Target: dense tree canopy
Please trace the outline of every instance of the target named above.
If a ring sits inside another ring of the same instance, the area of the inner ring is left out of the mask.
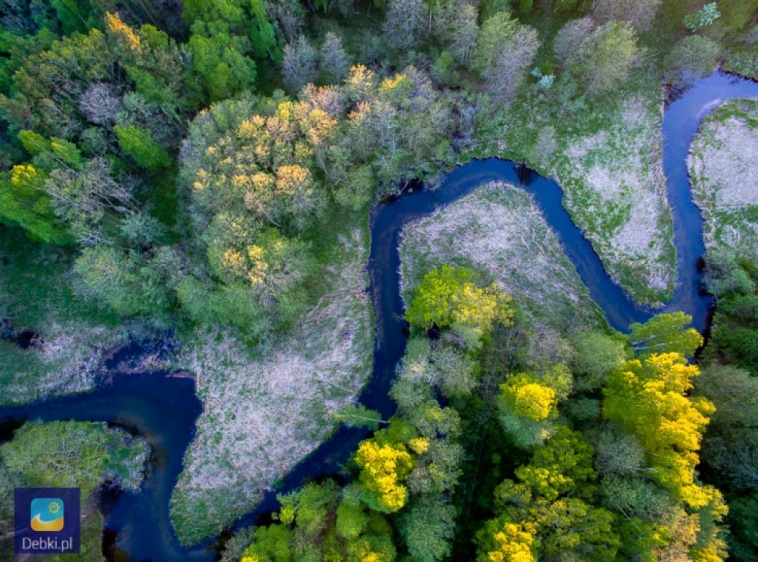
[[[610,21],[586,35],[579,43],[576,50],[568,59],[567,64],[570,69],[585,86],[587,92],[591,95],[602,95],[610,92],[621,85],[627,78],[633,64],[639,53],[636,34],[634,30],[629,24]]]
[[[684,395],[692,389],[691,379],[699,374],[697,367],[687,364],[682,356],[676,353],[652,354],[643,360],[631,360],[610,377],[605,391],[604,414],[638,439],[649,456],[648,460],[655,469],[654,479],[692,507],[697,508],[707,505],[718,493],[715,489],[701,487],[694,481],[694,469],[699,460],[697,453],[703,432],[714,409],[712,403],[702,398],[689,398]]]
[[[472,69],[480,73],[485,80],[486,90],[498,105],[512,100],[525,77],[540,46],[536,30],[527,26],[520,25],[505,12],[498,12],[483,23],[471,61]]]

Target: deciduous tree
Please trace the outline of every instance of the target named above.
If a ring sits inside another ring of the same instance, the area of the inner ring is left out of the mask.
[[[464,0],[448,0],[435,3],[432,13],[432,26],[434,38],[442,43],[458,64],[464,67],[468,65],[477,42],[479,33],[478,18],[478,11],[476,6]]]
[[[133,159],[136,164],[142,168],[154,173],[169,166],[172,162],[165,150],[153,140],[150,132],[134,126],[129,126],[123,127],[117,126],[113,128],[117,135],[120,147],[125,154]]]
[[[599,23],[603,24],[609,21],[625,21],[629,22],[639,30],[644,30],[650,27],[662,0],[596,0],[592,6],[592,15]]]
[[[593,390],[602,386],[608,374],[622,365],[626,354],[622,341],[600,332],[583,332],[571,339],[575,354],[570,364],[576,377],[576,385],[579,390]]]
[[[595,476],[591,466],[592,448],[579,434],[561,426],[544,447],[537,449],[530,463],[517,469],[516,474],[521,483],[506,479],[495,490],[495,510],[497,517],[487,522],[477,534],[478,560],[512,560],[516,561],[545,560],[550,561],[567,559],[600,561],[614,558],[621,542],[613,529],[614,515],[605,509],[594,507],[578,497],[584,484]]]
[[[721,16],[717,2],[712,2],[702,6],[700,10],[684,17],[683,23],[686,28],[693,32],[697,31],[702,28],[711,25]]]
[[[56,214],[53,203],[45,188],[47,175],[30,164],[15,166],[11,172],[0,175],[0,219],[4,224],[17,225],[25,229],[30,237],[44,242],[65,244],[73,242],[74,238],[67,230]]]
[[[703,460],[718,472],[719,478],[738,488],[758,489],[758,437],[753,429],[758,425],[758,378],[746,371],[732,366],[721,366],[713,364],[705,368],[696,382],[696,393],[714,402],[716,410],[712,417],[703,445]]]
[[[428,9],[423,0],[389,0],[387,4],[383,32],[388,43],[397,49],[409,49],[418,44],[423,39],[422,34],[426,27]]]
[[[588,17],[572,20],[563,25],[557,33],[553,41],[553,51],[559,66],[565,67],[567,63],[576,52],[582,41],[591,33],[595,26],[594,21]]]
[[[505,12],[499,12],[483,23],[471,61],[472,68],[481,74],[485,81],[485,88],[497,105],[511,101],[527,74],[540,45],[536,30],[528,26],[520,25]]]
[[[695,480],[694,470],[699,460],[697,453],[703,432],[714,409],[712,403],[703,398],[689,398],[685,395],[692,389],[691,379],[700,373],[696,366],[686,364],[684,357],[676,353],[650,355],[643,360],[628,361],[623,368],[612,374],[604,391],[605,399],[603,409],[605,416],[636,437],[645,449],[649,465],[655,468],[651,476],[676,497],[694,508],[704,507],[719,493],[716,489],[699,485]]]
[[[211,101],[222,100],[232,96],[236,93],[245,90],[252,89],[256,75],[256,67],[255,62],[244,54],[244,47],[239,39],[221,32],[212,34],[203,26],[199,26],[201,31],[192,35],[188,44],[195,70],[202,77],[205,88]]]
[[[644,324],[635,323],[630,326],[632,344],[635,351],[640,355],[670,353],[677,353],[690,358],[702,344],[703,340],[699,333],[692,328],[684,329],[691,321],[691,317],[681,312],[672,313],[656,315]]]
[[[496,519],[487,522],[483,530],[479,535],[479,553],[477,557],[477,562],[538,562],[534,552],[535,548],[536,532],[535,525],[529,522],[523,523],[514,523]]]
[[[621,86],[626,80],[633,65],[639,54],[636,32],[629,23],[611,21],[593,31],[581,40],[577,49],[567,62],[568,66],[584,86],[588,94],[595,96],[602,96]]]
[[[479,288],[471,281],[473,274],[468,270],[444,265],[440,268],[430,271],[419,286],[409,308],[406,312],[406,318],[413,324],[422,328],[429,328],[434,325],[442,328],[456,325],[473,329],[479,337],[488,330],[495,321],[508,325],[513,322],[513,310],[511,306],[511,299],[494,285],[484,288]]]
[[[360,477],[360,484],[366,495],[366,501],[371,508],[384,513],[391,513],[399,510],[405,505],[407,498],[407,489],[404,482],[414,465],[412,457],[402,445],[380,444],[373,440],[368,440],[361,443],[355,456],[355,462],[361,470]]]
[[[314,82],[317,76],[318,54],[308,39],[301,34],[294,43],[286,45],[284,49],[284,54],[282,62],[282,70],[284,83],[290,92],[295,93],[299,92],[306,84]]]
[[[332,32],[328,32],[325,36],[324,41],[320,48],[319,65],[325,82],[329,84],[339,84],[348,74],[350,70],[350,57],[344,50],[341,37]]]
[[[411,503],[407,511],[403,513],[399,521],[400,533],[411,556],[419,562],[433,562],[444,560],[450,554],[455,527],[455,508],[441,496],[432,496],[427,498],[418,499]]]

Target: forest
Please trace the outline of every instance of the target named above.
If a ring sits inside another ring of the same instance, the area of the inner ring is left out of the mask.
[[[0,0],[0,407],[93,390],[110,352],[133,341],[171,340],[172,355],[150,366],[194,372],[204,409],[171,502],[171,519],[181,545],[197,544],[227,529],[220,560],[245,562],[682,561],[758,560],[758,163],[758,104],[744,100],[724,104],[703,122],[687,161],[694,197],[705,219],[704,289],[716,298],[710,327],[700,335],[685,312],[660,313],[620,334],[602,316],[535,205],[508,189],[490,185],[430,218],[405,227],[398,247],[407,344],[391,385],[392,416],[363,407],[356,399],[370,377],[375,344],[367,268],[372,209],[413,190],[436,190],[456,165],[486,157],[509,158],[556,180],[564,190],[563,207],[588,239],[610,277],[639,305],[658,311],[676,290],[677,256],[663,165],[663,109],[714,69],[758,81],[758,1],[748,0]],[[0,544],[9,524],[12,486],[76,484],[88,497],[109,484],[138,491],[149,454],[140,439],[102,423],[30,421],[0,439]],[[316,479],[278,497],[281,507],[254,527],[229,527],[342,424],[370,429],[337,476]],[[81,560],[98,560],[102,517],[92,503],[82,502],[90,517]],[[46,475],[40,471],[38,458],[63,433],[73,446]]]

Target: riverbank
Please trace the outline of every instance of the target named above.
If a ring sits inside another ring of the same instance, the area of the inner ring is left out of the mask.
[[[294,331],[275,341],[252,348],[232,330],[197,329],[191,341],[186,342],[177,363],[196,377],[198,397],[203,401],[204,410],[197,422],[196,435],[185,455],[183,471],[171,500],[171,517],[181,542],[189,545],[218,533],[240,516],[252,510],[261,498],[264,491],[269,490],[295,466],[318,447],[339,424],[337,414],[356,399],[371,375],[373,356],[373,319],[367,290],[368,224],[354,224],[340,233],[332,262],[322,273],[328,289],[315,306],[305,314]]]
[[[663,90],[652,69],[639,68],[625,88],[624,95],[617,95],[610,100],[589,104],[586,99],[568,100],[556,99],[557,93],[550,91],[522,96],[502,112],[481,122],[473,151],[475,156],[494,155],[523,162],[545,176],[554,178],[565,192],[564,205],[575,223],[590,241],[610,276],[639,304],[659,307],[672,296],[676,282],[676,252],[673,242],[673,226],[662,165]]]
[[[753,261],[758,259],[758,100],[735,100],[724,104],[703,120],[698,133],[692,143],[687,161],[688,170],[693,188],[693,197],[705,218],[704,239],[707,251],[724,250]]]
[[[10,319],[14,331],[31,334],[27,346],[0,337],[0,405],[25,403],[50,397],[88,391],[94,387],[98,370],[109,350],[125,344],[132,329],[120,319],[77,297],[74,292],[71,276],[61,273],[70,271],[75,255],[68,247],[38,244],[28,239],[20,229],[0,227],[0,319]]]
[[[407,225],[402,231],[399,250],[401,258],[401,289],[404,302],[408,302],[425,273],[444,264],[470,268],[483,274],[511,296],[523,314],[523,319],[535,338],[550,339],[606,324],[602,312],[592,300],[588,290],[563,251],[557,238],[530,196],[521,189],[502,182],[491,182],[432,214]]]

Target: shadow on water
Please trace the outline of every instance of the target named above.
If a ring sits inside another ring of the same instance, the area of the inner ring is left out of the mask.
[[[180,473],[183,456],[194,434],[196,421],[202,410],[192,379],[168,372],[134,373],[104,377],[95,390],[86,394],[49,399],[41,403],[0,409],[0,440],[7,439],[25,419],[105,421],[137,432],[147,440],[153,452],[148,475],[140,493],[110,492],[100,498],[105,515],[104,552],[110,560],[169,562],[210,561],[215,559],[225,535],[189,549],[180,547],[168,517],[169,500]],[[440,189],[393,197],[377,205],[371,213],[370,290],[376,318],[376,333],[373,376],[360,398],[365,406],[380,411],[385,418],[393,414],[394,406],[388,394],[396,365],[404,353],[408,326],[402,321],[403,304],[400,295],[398,241],[403,225],[443,207],[489,181],[502,181],[519,185],[534,198],[590,292],[614,328],[626,332],[630,323],[647,320],[654,312],[638,308],[606,274],[596,253],[562,206],[563,192],[557,184],[520,164],[495,159],[476,160],[453,169]],[[715,72],[667,106],[664,117],[664,168],[667,179],[667,196],[672,208],[679,284],[665,311],[682,310],[693,316],[693,324],[700,332],[706,330],[713,301],[702,286],[702,218],[691,199],[685,161],[689,146],[702,118],[725,100],[740,97],[758,97],[758,83]],[[369,431],[343,427],[284,478],[278,492],[288,492],[306,481],[339,474],[341,466]],[[274,493],[270,491],[256,509],[239,520],[233,528],[251,525],[279,507]],[[106,367],[132,364],[131,356],[140,354],[140,345],[134,345],[116,354]]]

